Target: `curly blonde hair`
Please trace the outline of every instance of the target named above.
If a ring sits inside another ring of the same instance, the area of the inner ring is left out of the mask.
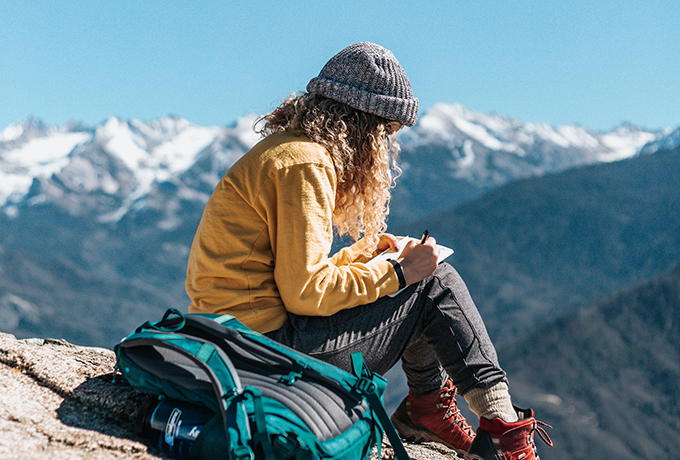
[[[387,228],[386,222],[389,211],[390,191],[394,186],[394,181],[402,172],[396,162],[399,151],[391,122],[385,118],[354,109],[343,103],[314,94],[302,93],[292,95],[271,113],[260,118],[255,124],[264,123],[258,132],[264,136],[287,129],[295,135],[305,135],[327,149],[331,156],[337,177],[337,186],[333,220],[335,230],[339,236],[349,235],[355,241],[363,236],[367,243],[365,247],[366,256],[377,246],[380,236]]]

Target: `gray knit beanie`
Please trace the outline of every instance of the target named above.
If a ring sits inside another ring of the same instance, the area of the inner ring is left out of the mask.
[[[318,77],[313,78],[307,85],[307,91],[344,103],[356,109],[383,117],[391,121],[396,121],[408,126],[413,126],[417,119],[418,99],[414,98],[410,83],[402,67],[391,52],[379,45],[368,42],[361,42],[349,46],[332,57],[322,69]]]

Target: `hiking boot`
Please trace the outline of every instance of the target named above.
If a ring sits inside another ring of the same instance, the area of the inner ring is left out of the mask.
[[[443,388],[431,395],[425,396],[416,396],[409,393],[391,417],[392,422],[401,437],[409,442],[439,442],[461,454],[467,452],[475,436],[474,431],[467,422],[457,406],[455,398],[457,390],[450,379]]]
[[[544,427],[553,428],[549,425],[535,419],[533,409],[522,410],[515,407],[519,417],[519,421],[511,423],[506,422],[499,418],[490,419],[480,418],[480,425],[475,439],[470,447],[469,452],[465,458],[469,460],[539,460],[534,441],[534,432],[538,433],[540,438],[552,448],[553,444]]]

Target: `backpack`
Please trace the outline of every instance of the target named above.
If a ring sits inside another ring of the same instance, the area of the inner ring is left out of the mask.
[[[348,460],[367,459],[377,444],[379,457],[383,430],[387,435],[398,460],[409,460],[408,456],[384,408],[381,397],[387,382],[383,377],[368,370],[360,353],[352,355],[354,375],[329,364],[294,350],[251,330],[230,315],[183,314],[175,309],[169,309],[160,321],[145,323],[115,346],[117,368],[133,388],[142,392],[181,401],[209,409],[215,416],[199,431],[194,427],[190,436],[196,436],[191,445],[190,458],[242,460],[268,460],[279,459],[312,460],[317,459]]]

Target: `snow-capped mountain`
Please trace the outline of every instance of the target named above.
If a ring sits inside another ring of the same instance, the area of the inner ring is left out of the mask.
[[[513,180],[556,172],[576,166],[622,160],[637,155],[643,146],[662,137],[667,132],[642,130],[630,125],[623,125],[607,133],[598,133],[577,125],[554,127],[544,124],[530,123],[497,114],[481,114],[458,104],[438,104],[421,116],[417,125],[401,134],[403,175],[399,180],[394,196],[390,217],[392,224],[427,215],[434,209],[446,209]]]
[[[610,162],[632,157],[646,144],[657,139],[660,133],[641,130],[629,124],[625,124],[608,133],[597,133],[577,125],[564,125],[556,128],[546,124],[527,123],[516,119],[494,114],[484,114],[473,111],[459,104],[437,104],[420,118],[419,123],[407,134],[406,143],[411,144],[443,143],[460,152],[460,166],[467,167],[474,163],[480,149],[511,154],[521,157],[537,156],[535,149],[540,146],[544,157],[558,149],[583,151],[583,162]]]
[[[38,323],[53,324],[61,315],[48,316],[49,311],[72,311],[77,303],[79,311],[96,308],[112,309],[125,299],[132,312],[139,303],[161,310],[170,306],[185,308],[183,284],[190,245],[206,202],[223,173],[259,139],[252,129],[255,116],[246,116],[229,127],[200,126],[172,116],[149,122],[111,118],[93,128],[76,123],[52,127],[33,119],[11,125],[0,132],[0,299],[10,299],[0,309],[17,313],[10,316],[34,331]],[[424,113],[415,127],[400,132],[402,176],[398,178],[391,205],[389,226],[396,233],[401,225],[476,197],[503,184],[531,176],[539,176],[581,165],[617,161],[674,143],[679,132],[642,130],[626,124],[608,133],[599,133],[577,126],[550,127],[493,114],[482,114],[458,105],[439,105]],[[26,314],[28,304],[38,306],[40,316]]]
[[[166,218],[157,224],[166,229],[175,228],[172,203],[160,204],[155,198],[164,185],[172,188],[171,197],[163,191],[164,200],[194,200],[201,208],[220,177],[259,138],[251,131],[255,116],[240,118],[233,127],[198,126],[180,118],[168,117],[148,122],[110,118],[94,128],[75,124],[51,127],[33,119],[9,126],[0,133],[0,206],[9,217],[14,216],[24,207],[50,202],[66,210],[72,215],[87,215],[103,222],[117,222],[130,212],[138,212],[155,203]],[[663,142],[664,131],[645,131],[626,124],[608,133],[597,133],[576,125],[556,127],[525,122],[500,115],[479,113],[457,104],[438,104],[421,116],[416,126],[401,133],[403,175],[399,180],[392,207],[391,223],[402,222],[444,207],[449,207],[502,184],[516,179],[553,172],[580,165],[621,160],[638,154],[643,146],[652,142]]]
[[[494,114],[484,114],[472,111],[459,104],[438,104],[422,116],[417,125],[405,134],[403,144],[406,152],[428,148],[433,145],[444,147],[451,152],[451,158],[445,164],[453,173],[454,177],[474,177],[474,182],[502,182],[522,176],[538,175],[578,165],[622,160],[636,155],[644,145],[658,139],[663,132],[647,131],[625,124],[608,133],[597,133],[577,125],[555,127],[545,124],[527,123],[516,119]],[[511,164],[518,166],[522,171],[503,170]]]
[[[74,215],[92,212],[101,220],[116,220],[129,211],[131,205],[151,192],[154,185],[174,180],[219,151],[224,162],[215,166],[222,172],[256,142],[257,137],[252,130],[253,116],[246,116],[239,120],[234,127],[199,126],[182,119],[169,117],[149,122],[111,118],[94,128],[73,125],[67,126],[49,127],[36,120],[11,125],[0,133],[0,204],[10,215],[16,211],[18,205],[31,205],[46,201],[59,202]],[[205,178],[214,186],[219,176]]]
[[[668,150],[673,149],[680,146],[680,127],[674,131],[670,132],[664,136],[646,145],[641,149],[640,154],[646,154],[655,153],[656,151],[663,150]]]

